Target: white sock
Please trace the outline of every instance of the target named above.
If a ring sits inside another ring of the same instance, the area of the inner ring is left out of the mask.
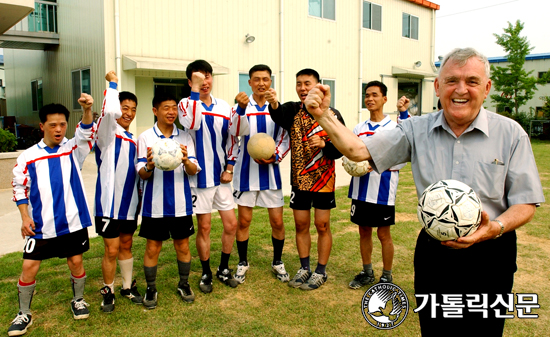
[[[106,286],[110,288],[112,293],[114,294],[114,281],[110,284],[105,284],[104,282],[104,286]]]
[[[122,288],[124,289],[128,289],[131,287],[133,271],[133,263],[134,261],[133,256],[132,258],[124,260],[118,260],[118,265],[119,263],[122,279],[122,284],[123,282]]]

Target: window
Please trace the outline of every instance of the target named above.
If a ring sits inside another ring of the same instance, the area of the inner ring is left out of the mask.
[[[43,96],[42,79],[37,79],[39,80],[35,80],[31,81],[31,85],[32,105],[32,109],[34,112],[38,112],[43,106]]]
[[[317,17],[326,19],[335,20],[335,0],[309,0],[309,15]]]
[[[419,18],[406,13],[403,13],[402,22],[402,36],[404,37],[418,40],[419,22]]]
[[[248,73],[240,73],[239,76],[239,92],[245,92],[249,97],[252,93],[252,90],[248,83],[248,81],[250,78]],[[271,77],[272,82],[271,87],[271,88],[275,88],[275,77],[273,74]]]
[[[538,72],[538,78],[540,79],[544,77],[545,76],[547,76],[547,72]],[[547,83],[550,83],[550,79],[549,77]]]
[[[361,109],[367,109],[365,103],[365,91],[367,83],[362,83],[362,90],[361,95],[362,99],[361,104]]]
[[[335,80],[325,79],[321,79],[321,84],[326,85],[327,85],[330,87],[331,99],[330,105],[331,107],[335,107]]]
[[[379,5],[364,1],[363,4],[363,28],[371,29],[374,30],[381,31],[381,26],[382,16],[381,12],[383,8]]]
[[[72,71],[72,76],[73,106],[73,110],[80,110],[81,106],[78,104],[78,100],[80,97],[81,93],[86,93],[91,95],[91,87],[90,68],[81,69]]]

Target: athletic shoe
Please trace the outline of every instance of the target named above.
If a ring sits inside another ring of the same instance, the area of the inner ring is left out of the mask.
[[[224,269],[223,271],[219,271],[219,266],[217,271],[216,276],[220,281],[233,288],[236,288],[239,284],[239,282],[234,278],[233,277],[231,273],[233,271],[230,269]]]
[[[293,279],[290,280],[288,284],[289,286],[294,288],[298,288],[308,280],[312,274],[311,271],[301,268],[300,268],[296,274]]]
[[[89,304],[82,298],[80,299],[71,301],[71,311],[72,309],[74,319],[78,320],[81,319],[85,319],[89,317],[89,310],[88,308]]]
[[[132,285],[131,283],[131,288],[127,289],[121,289],[120,292],[121,295],[129,299],[135,304],[142,304],[143,300],[143,297],[139,292],[136,285],[136,280],[133,280]]]
[[[308,280],[300,286],[300,289],[305,290],[312,290],[317,289],[324,284],[327,280],[327,274],[321,274],[314,272]]]
[[[210,274],[203,274],[200,281],[199,285],[199,289],[204,293],[208,293],[212,292],[212,275]]]
[[[182,285],[178,285],[178,286],[177,290],[181,297],[184,302],[191,303],[195,300],[195,296],[193,292],[190,287],[189,283],[187,281],[186,283]]]
[[[393,279],[392,275],[382,275],[380,278],[379,283],[393,283]]]
[[[157,301],[158,293],[155,288],[147,287],[146,294],[144,298],[143,299],[142,304],[148,309],[155,309],[157,305]]]
[[[100,291],[103,297],[103,302],[102,300],[101,307],[102,311],[106,313],[110,313],[114,311],[115,305],[115,297],[111,290],[112,289],[108,286],[104,286]]]
[[[15,318],[12,322],[12,323],[8,330],[8,336],[20,336],[26,333],[27,332],[27,328],[31,326],[32,324],[32,315],[30,314],[24,314],[20,311]]]
[[[245,275],[249,268],[249,266],[248,262],[244,261],[241,261],[237,266],[237,270],[234,277],[237,282],[241,284],[244,283],[246,277]]]
[[[276,275],[277,279],[284,283],[289,281],[289,275],[285,269],[284,263],[281,261],[277,261],[273,264],[272,262],[272,273]]]
[[[369,275],[368,273],[363,270],[359,273],[359,274],[355,276],[354,280],[353,280],[349,283],[349,287],[352,289],[358,289],[362,287],[375,282],[375,278],[373,273]]]

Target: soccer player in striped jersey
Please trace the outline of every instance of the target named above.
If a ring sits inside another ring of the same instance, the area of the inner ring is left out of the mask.
[[[96,144],[95,152],[98,169],[95,198],[95,206],[94,211],[96,232],[103,237],[105,250],[102,262],[103,286],[100,292],[103,296],[101,307],[103,311],[108,313],[113,311],[115,306],[114,284],[117,262],[117,257],[122,277],[121,295],[130,299],[133,303],[142,304],[142,297],[136,288],[136,282],[132,280],[134,258],[132,252],[133,235],[137,227],[137,208],[139,200],[138,191],[138,177],[135,167],[137,160],[137,141],[129,131],[129,127],[136,115],[137,97],[129,92],[117,92],[118,79],[114,71],[110,71],[104,76],[110,85],[105,92],[101,115],[98,120],[95,134]]]
[[[245,280],[245,275],[249,268],[247,257],[249,232],[254,206],[268,208],[269,219],[272,230],[273,257],[272,266],[272,271],[281,282],[289,282],[289,276],[285,269],[282,257],[285,235],[285,230],[283,220],[283,210],[284,200],[282,191],[280,171],[278,165],[289,151],[289,141],[288,132],[273,122],[269,114],[265,93],[271,86],[271,69],[266,65],[259,64],[252,67],[249,71],[250,80],[248,82],[253,92],[250,97],[243,91],[236,96],[237,105],[232,109],[232,122],[230,128],[230,133],[235,136],[240,136],[241,140],[235,167],[233,183],[234,190],[233,197],[238,206],[238,227],[236,236],[239,261],[235,275],[235,279],[242,284]],[[273,156],[267,160],[260,159],[252,160],[247,151],[247,145],[251,136],[261,132],[266,133],[274,139],[276,146]]]
[[[371,261],[373,247],[372,236],[373,228],[375,228],[382,247],[383,271],[379,282],[392,282],[393,278],[391,273],[394,253],[394,248],[390,230],[395,223],[395,202],[400,170],[406,164],[399,164],[380,174],[370,169],[368,174],[361,177],[352,177],[348,196],[352,201],[350,212],[351,221],[359,226],[360,242],[360,250],[364,269],[348,284],[351,289],[358,289],[363,286],[376,282]],[[389,116],[383,113],[383,108],[387,100],[387,87],[379,81],[372,81],[366,84],[365,93],[365,104],[370,113],[370,119],[357,125],[353,131],[358,137],[363,138],[374,135],[378,131],[396,128],[397,123],[391,120]],[[404,96],[396,103],[400,113],[399,119],[405,119],[409,117],[408,110],[409,100]]]
[[[93,104],[92,97],[83,93],[78,101],[84,111],[81,122],[77,126],[74,138],[69,140],[65,137],[69,112],[65,107],[59,104],[48,104],[39,110],[40,127],[45,137],[37,144],[27,149],[18,157],[16,165],[13,170],[14,201],[19,209],[22,221],[21,234],[26,240],[24,247],[22,273],[18,281],[19,312],[8,330],[8,336],[18,336],[24,334],[32,323],[30,307],[36,284],[36,277],[42,260],[57,257],[66,259],[71,273],[70,277],[73,293],[71,308],[74,319],[86,319],[89,315],[88,305],[83,298],[86,275],[82,255],[90,248],[87,227],[91,226],[91,219],[88,209],[80,170],[86,157],[93,146],[93,117],[91,108]]]
[[[192,111],[185,107],[187,99],[183,99],[178,106],[180,123],[187,129],[195,142],[198,162],[202,170],[195,176],[190,179],[193,197],[193,210],[197,217],[198,229],[196,244],[202,267],[202,276],[199,285],[202,292],[209,294],[212,290],[212,272],[210,266],[210,245],[211,213],[213,209],[217,209],[219,213],[223,224],[221,260],[216,275],[220,281],[232,287],[237,287],[239,283],[234,279],[228,266],[229,259],[237,229],[237,221],[235,215],[231,184],[233,176],[233,168],[238,148],[237,138],[229,134],[231,107],[224,101],[211,95],[213,81],[212,74],[213,70],[210,64],[203,60],[196,60],[188,65],[186,73],[190,86],[195,72],[204,75],[204,81],[197,96],[201,103],[203,110],[200,114],[198,110]],[[191,98],[196,94],[192,93]]]
[[[195,296],[188,283],[191,261],[191,256],[189,248],[189,237],[194,234],[194,226],[192,218],[193,208],[189,176],[193,176],[201,169],[196,160],[194,143],[188,132],[178,129],[174,123],[178,115],[177,100],[167,93],[156,94],[153,100],[153,111],[158,120],[154,127],[143,132],[138,139],[138,162],[136,166],[139,175],[144,182],[141,211],[142,221],[139,235],[147,239],[146,248],[144,256],[144,269],[147,286],[146,294],[142,304],[149,309],[154,309],[157,304],[157,293],[156,282],[158,259],[164,241],[172,237],[177,258],[178,270],[180,278],[177,289],[184,302],[194,302]],[[163,171],[155,167],[151,151],[151,147],[158,141],[164,138],[171,138],[179,143],[183,154],[182,164],[172,171]],[[200,86],[199,82],[191,87],[195,94]]]

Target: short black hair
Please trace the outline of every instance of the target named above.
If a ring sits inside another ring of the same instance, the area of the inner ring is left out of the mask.
[[[371,81],[367,83],[365,89],[365,94],[369,87],[379,87],[381,92],[383,96],[387,96],[387,86],[383,83],[379,81]]]
[[[308,75],[313,76],[316,78],[317,82],[320,82],[320,77],[318,72],[314,70],[309,68],[307,68],[300,70],[296,75],[296,77],[298,77],[302,75]]]
[[[188,65],[186,69],[186,75],[189,80],[191,80],[193,71],[194,72],[203,72],[206,74],[211,74],[212,76],[213,70],[212,66],[206,61],[204,60],[195,60]]]
[[[51,114],[64,114],[67,122],[69,119],[70,112],[69,111],[66,107],[61,104],[53,103],[52,103],[42,107],[39,111],[39,118],[41,122],[41,123],[45,123],[47,119],[47,116]]]
[[[177,104],[178,102],[175,97],[171,94],[166,92],[160,92],[155,95],[152,101],[152,104],[154,108],[158,109],[161,103],[167,101],[175,101]]]
[[[130,92],[126,91],[123,91],[119,93],[119,100],[121,104],[124,100],[127,100],[134,101],[136,104],[137,107],[138,101],[136,95]]]
[[[254,65],[249,71],[249,78],[252,78],[252,74],[255,72],[260,71],[267,71],[271,77],[272,73],[270,67],[264,64],[257,64],[259,65]]]

